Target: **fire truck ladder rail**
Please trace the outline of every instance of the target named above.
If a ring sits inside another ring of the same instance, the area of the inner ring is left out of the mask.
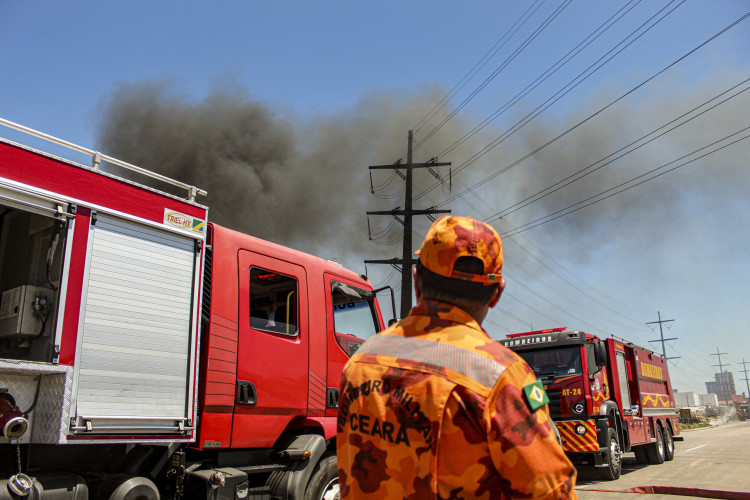
[[[88,155],[92,157],[92,167],[97,171],[102,160],[140,174],[180,188],[186,189],[188,193],[187,199],[191,202],[195,202],[197,195],[205,196],[207,192],[196,187],[170,178],[98,152],[35,130],[2,118],[0,118],[0,124],[5,126],[73,150]]]
[[[610,336],[615,339],[620,341],[629,346],[638,348],[651,354],[655,354],[655,352],[651,349],[638,345],[630,341],[612,334]]]

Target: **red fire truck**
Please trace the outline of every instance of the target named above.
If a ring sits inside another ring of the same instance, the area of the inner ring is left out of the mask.
[[[135,499],[180,498],[243,499],[249,498],[330,499],[339,492],[335,452],[336,409],[341,368],[362,340],[384,328],[376,294],[367,278],[330,262],[207,222],[207,208],[197,203],[198,189],[1,119],[5,125],[93,156],[92,168],[0,139],[0,473],[0,498],[34,497]],[[101,160],[185,190],[186,196],[172,195],[101,171]]]
[[[613,480],[620,477],[623,453],[633,451],[639,464],[659,464],[674,458],[674,440],[680,440],[678,417],[666,360],[649,350],[617,338],[601,339],[588,333],[557,328],[509,335],[500,342],[521,356],[532,368],[539,379],[543,381],[549,398],[550,414],[558,430],[563,448],[575,464],[596,466],[605,479]]]

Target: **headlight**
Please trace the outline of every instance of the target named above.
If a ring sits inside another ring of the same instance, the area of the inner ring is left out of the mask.
[[[583,436],[586,432],[586,428],[584,425],[580,424],[579,424],[575,426],[575,433],[580,436]]]

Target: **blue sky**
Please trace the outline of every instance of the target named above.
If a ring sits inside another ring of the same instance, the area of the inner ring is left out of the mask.
[[[70,2],[0,0],[0,117],[180,177],[187,167],[170,158],[196,156],[195,150],[216,153],[191,182],[206,183],[211,210],[225,224],[341,262],[364,273],[363,259],[399,256],[399,226],[383,218],[369,218],[374,241],[368,240],[366,210],[386,210],[403,204],[402,184],[382,173],[374,174],[375,194],[371,194],[367,165],[391,163],[406,153],[407,129],[421,142],[453,110],[457,114],[414,151],[416,162],[435,156],[452,163],[450,192],[424,171],[417,174],[418,207],[435,206],[490,221],[505,236],[507,292],[484,326],[496,339],[508,332],[559,326],[617,335],[661,350],[646,322],[675,318],[664,336],[680,338],[667,345],[677,389],[705,392],[704,381],[712,380],[718,347],[741,392],[747,391],[738,363],[749,359],[750,275],[746,249],[750,241],[749,138],[730,146],[728,137],[748,126],[749,92],[742,93],[649,144],[533,204],[508,214],[508,208],[616,151],[750,77],[750,19],[746,19],[657,76],[663,70],[750,11],[746,1],[498,1],[140,2]],[[618,11],[624,16],[523,97],[459,146],[454,143],[510,101]],[[519,233],[524,225],[666,165],[663,169],[694,161],[576,212]],[[594,64],[613,58],[495,148],[485,149]],[[397,276],[387,267],[367,266],[373,283],[398,286]],[[727,147],[698,160],[699,152],[676,163],[669,163],[713,142]],[[635,40],[625,37],[652,18],[665,17]],[[421,119],[455,88],[446,106],[424,124]],[[529,153],[594,114],[580,126],[521,162]],[[231,144],[234,157],[209,140],[215,132]],[[426,219],[415,221],[415,247],[430,224]],[[249,224],[248,219],[274,220],[285,229]],[[9,130],[0,136],[38,145]],[[262,125],[243,129],[250,117]],[[456,87],[476,66],[476,74]]]

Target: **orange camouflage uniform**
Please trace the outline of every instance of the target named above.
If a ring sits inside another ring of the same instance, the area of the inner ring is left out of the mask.
[[[520,357],[491,339],[468,313],[447,303],[422,299],[404,320],[366,341],[347,364],[342,377],[337,427],[337,447],[341,498],[457,499],[462,498],[504,499],[513,498],[575,499],[576,471],[561,449],[551,428],[547,405],[532,412],[523,395],[523,387],[536,381],[534,374]]]

